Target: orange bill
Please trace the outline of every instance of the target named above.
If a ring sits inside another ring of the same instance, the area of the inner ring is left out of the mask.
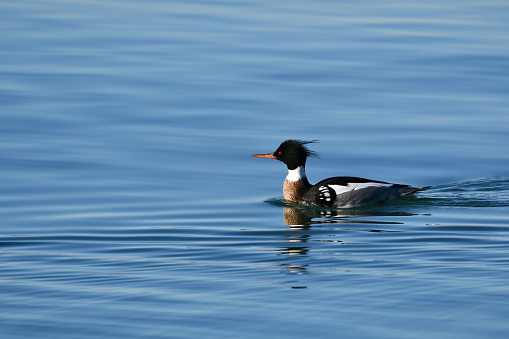
[[[274,155],[273,153],[268,153],[270,154],[253,154],[252,156],[256,157],[265,158],[273,159],[277,159]]]

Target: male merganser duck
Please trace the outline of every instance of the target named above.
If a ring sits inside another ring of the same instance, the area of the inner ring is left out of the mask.
[[[266,158],[279,160],[285,163],[288,168],[288,174],[284,182],[283,189],[283,195],[285,200],[310,205],[329,207],[343,208],[354,207],[374,203],[380,203],[387,200],[425,190],[431,186],[415,188],[408,185],[395,184],[386,182],[355,177],[334,177],[323,180],[314,185],[310,184],[305,173],[305,165],[307,157],[317,157],[318,154],[308,149],[305,145],[317,141],[286,140],[279,146],[275,152],[267,154],[252,154],[256,157]]]

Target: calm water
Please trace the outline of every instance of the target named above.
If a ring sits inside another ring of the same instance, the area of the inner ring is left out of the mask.
[[[507,338],[509,306],[509,7],[508,1],[315,1],[99,1],[27,1],[4,1],[0,6],[0,273],[0,330],[3,338],[381,338]],[[251,153],[269,153],[287,138],[320,139],[314,148],[322,157],[308,161],[308,176],[313,183],[329,176],[352,175],[413,185],[434,185],[428,192],[382,206],[343,210],[308,209],[285,205],[280,196],[286,168],[278,162],[250,157]]]

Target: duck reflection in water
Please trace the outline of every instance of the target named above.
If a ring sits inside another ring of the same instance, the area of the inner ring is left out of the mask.
[[[283,218],[284,224],[289,226],[288,230],[295,231],[304,231],[308,230],[314,225],[320,226],[338,224],[348,224],[379,225],[377,226],[403,224],[402,222],[390,221],[379,221],[368,219],[351,219],[356,217],[405,216],[411,216],[416,214],[401,212],[385,212],[369,210],[346,210],[330,209],[310,208],[298,206],[293,207],[283,202]],[[301,243],[306,242],[312,234],[308,232],[289,234],[287,241],[293,243]],[[300,247],[292,246],[282,251],[282,254],[305,254],[308,252],[307,247]],[[375,228],[355,228],[349,227],[340,229],[345,230],[355,230],[363,232],[390,232],[379,227]],[[339,239],[334,242],[342,242]],[[271,203],[280,204],[273,201]]]
[[[355,244],[351,242],[346,243],[336,238],[337,231],[383,232],[391,232],[390,230],[382,229],[381,225],[389,225],[404,224],[401,222],[372,220],[378,217],[397,216],[409,216],[416,215],[411,213],[390,211],[385,210],[351,209],[346,210],[332,209],[316,208],[292,204],[285,201],[275,199],[266,202],[283,207],[283,218],[284,224],[288,226],[287,231],[289,231],[285,237],[288,246],[278,249],[279,255],[288,256],[309,256],[310,246],[306,243],[314,237],[313,241],[318,242],[333,242],[345,245],[351,245]],[[283,273],[289,275],[295,275],[308,274],[309,264],[300,263],[296,257],[294,260],[290,259],[291,263],[284,263],[280,264]],[[331,230],[333,234],[328,234],[327,239],[323,238],[323,232],[315,233],[312,226],[317,226],[316,230]],[[320,226],[328,226],[343,224],[342,226],[333,228]],[[378,225],[377,228],[369,227],[365,227],[368,225]],[[358,228],[351,224],[359,224]],[[298,288],[305,288],[299,284]],[[297,282],[291,281],[292,284]]]
[[[290,226],[290,229],[309,229],[313,225],[336,224],[369,224],[380,225],[403,224],[402,222],[350,219],[356,217],[404,216],[411,216],[416,214],[401,212],[394,212],[390,213],[386,212],[382,213],[368,210],[341,210],[333,209],[303,208],[299,207],[285,206],[283,209],[283,218],[284,224]],[[363,229],[363,231],[380,232],[384,230],[373,229],[369,230]]]

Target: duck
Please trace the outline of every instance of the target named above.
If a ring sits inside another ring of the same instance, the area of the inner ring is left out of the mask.
[[[410,195],[427,189],[432,186],[416,187],[408,185],[391,183],[383,181],[354,177],[339,176],[325,179],[313,185],[307,180],[305,169],[307,157],[318,157],[318,153],[309,149],[306,145],[317,142],[317,140],[306,141],[293,139],[289,139],[281,143],[273,153],[263,154],[252,154],[253,157],[275,159],[287,164],[288,172],[283,185],[283,197],[286,201],[299,204],[335,208],[346,208],[357,207],[370,204],[382,204],[389,200]]]

